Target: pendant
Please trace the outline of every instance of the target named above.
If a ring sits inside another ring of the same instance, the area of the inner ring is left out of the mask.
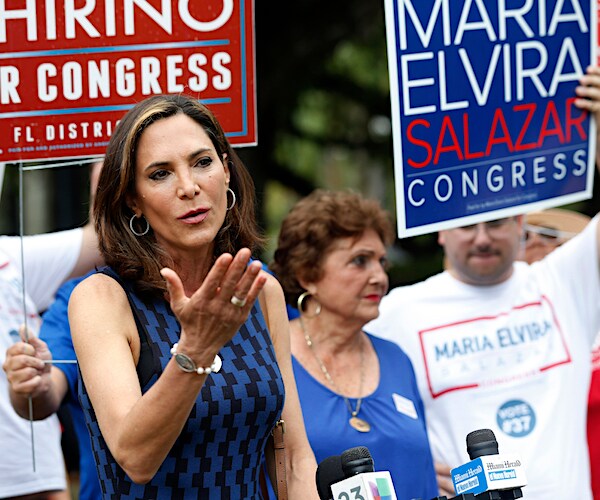
[[[366,421],[363,419],[354,416],[349,419],[349,421],[350,425],[355,429],[360,432],[367,433],[365,432],[370,432],[371,428],[370,424]]]

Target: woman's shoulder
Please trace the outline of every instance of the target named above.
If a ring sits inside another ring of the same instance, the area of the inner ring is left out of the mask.
[[[287,315],[285,307],[285,300],[282,287],[276,278],[265,271],[260,271],[266,276],[266,282],[259,296],[258,302],[262,313],[272,337],[275,340],[284,326],[287,328]]]
[[[262,291],[267,301],[272,300],[283,300],[283,290],[281,285],[277,279],[271,274],[262,270],[261,273],[266,277],[266,281]]]
[[[136,330],[131,307],[125,291],[117,281],[103,273],[93,273],[76,285],[71,294],[68,304],[68,311],[73,337],[84,338],[87,342],[102,332],[101,338],[106,338],[106,334],[110,332],[126,336],[130,342],[137,337],[133,334]]]
[[[84,300],[105,301],[109,303],[126,299],[124,289],[115,278],[103,272],[99,271],[89,275],[76,284],[72,292],[70,300],[76,301]]]

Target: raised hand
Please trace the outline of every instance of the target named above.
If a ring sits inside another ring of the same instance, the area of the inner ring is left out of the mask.
[[[576,95],[579,97],[574,101],[577,107],[588,111],[594,119],[596,124],[596,167],[600,172],[600,67],[594,66],[590,66],[586,69],[586,73],[580,78],[580,85],[576,87]]]
[[[576,94],[578,97],[575,102],[575,105],[580,108],[587,110],[594,115],[597,122],[600,117],[600,67],[594,66],[590,66],[586,69],[586,73],[580,78],[580,85],[576,89]]]
[[[223,254],[217,259],[205,278],[202,284],[190,297],[186,296],[180,277],[172,269],[164,268],[161,272],[167,283],[171,308],[178,319],[182,328],[178,349],[190,356],[198,363],[210,365],[215,355],[227,341],[231,339],[246,320],[252,307],[267,279],[259,261],[249,263],[251,252],[246,248],[240,250],[234,257],[229,254]]]

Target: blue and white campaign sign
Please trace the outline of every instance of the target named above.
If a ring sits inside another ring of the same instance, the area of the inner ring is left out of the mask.
[[[596,63],[596,1],[579,0],[385,0],[394,141],[395,174],[399,237],[406,237],[574,202],[591,197],[594,170],[595,134],[589,115],[574,105],[576,85],[587,66]]]

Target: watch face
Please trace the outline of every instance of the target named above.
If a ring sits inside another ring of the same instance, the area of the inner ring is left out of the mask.
[[[188,372],[192,372],[196,371],[196,367],[194,362],[190,357],[184,354],[179,353],[175,355],[175,359],[178,365],[183,371]]]

